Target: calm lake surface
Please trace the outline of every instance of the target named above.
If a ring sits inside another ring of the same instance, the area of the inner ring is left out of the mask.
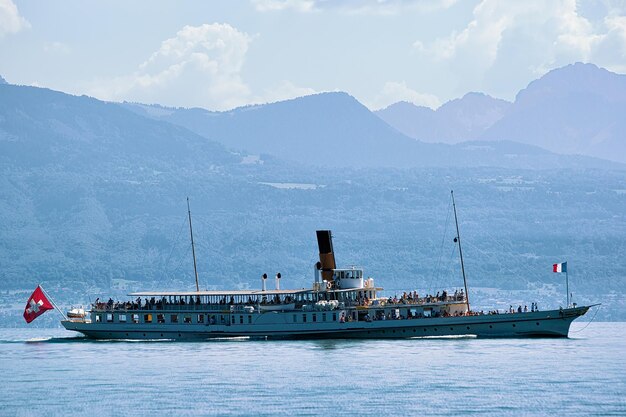
[[[61,329],[0,329],[0,415],[58,415],[120,416],[127,415],[157,416],[164,415],[220,415],[263,416],[278,415],[330,416],[339,415],[379,416],[422,415],[435,416],[464,415],[523,416],[527,415],[590,416],[626,416],[626,323],[590,323],[573,323],[569,339],[492,339],[455,338],[347,341],[225,341],[191,342],[90,341]]]

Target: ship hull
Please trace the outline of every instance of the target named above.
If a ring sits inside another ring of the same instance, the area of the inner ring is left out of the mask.
[[[265,339],[371,339],[462,336],[488,338],[567,337],[572,321],[586,313],[591,306],[583,306],[574,308],[524,313],[390,320],[348,322],[310,323],[287,324],[286,317],[292,313],[266,313],[262,316],[270,318],[253,324],[214,325],[202,324],[162,324],[98,323],[79,321],[62,321],[63,326],[68,330],[79,332],[90,338],[99,339],[178,340],[195,340],[242,337]]]

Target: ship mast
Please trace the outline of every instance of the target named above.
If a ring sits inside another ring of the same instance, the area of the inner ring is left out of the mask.
[[[195,252],[195,248],[194,243],[192,225],[191,215],[190,210],[189,199],[187,196],[188,214],[190,230],[191,241],[193,260],[195,277],[196,289],[197,292],[199,292],[199,285],[197,267]]]
[[[458,243],[460,259],[464,284],[467,309],[468,313],[470,311],[469,296],[467,285],[466,275],[465,274],[463,258],[461,244],[459,228],[456,209],[453,192],[451,189],[451,194],[454,212],[455,221],[456,227],[456,231],[457,233],[454,241]]]

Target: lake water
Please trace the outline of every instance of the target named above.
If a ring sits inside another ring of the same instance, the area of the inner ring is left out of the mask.
[[[127,415],[157,416],[164,415],[229,415],[252,416],[291,415],[328,416],[343,415],[376,416],[424,415],[433,416],[465,415],[522,416],[528,415],[581,416],[626,416],[626,323],[593,323],[573,323],[569,339],[492,339],[456,338],[347,341],[246,341],[172,342],[90,341],[61,329],[0,329],[0,415],[58,415],[120,416]]]

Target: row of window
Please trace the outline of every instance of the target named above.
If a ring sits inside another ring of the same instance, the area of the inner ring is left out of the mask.
[[[311,322],[317,322],[318,317],[318,313],[306,314],[302,314],[301,322],[303,323],[307,323],[307,320],[309,316],[311,318]],[[326,323],[327,319],[327,313],[321,313],[321,321]],[[337,321],[337,313],[333,312],[332,315],[332,321]],[[298,322],[298,316],[297,314],[293,314],[293,322],[296,323]]]
[[[137,313],[131,314],[119,313],[121,314],[106,313],[108,314],[96,314],[95,319],[96,323],[100,323],[104,320],[108,323],[116,322],[121,323],[125,323],[129,322],[134,323],[157,323],[162,324],[166,323],[166,316],[169,323],[200,324],[208,323],[213,324],[226,324],[227,319],[227,315],[209,315],[199,314],[195,315],[187,314],[182,315],[176,314],[166,314],[160,313],[158,314],[148,313],[141,315]],[[248,322],[251,323],[251,317],[248,317]]]
[[[95,322],[100,324],[103,320],[109,323],[117,322],[120,323],[153,323],[164,324],[167,322],[174,324],[178,323],[191,324],[227,324],[228,315],[183,314],[185,315],[157,313],[159,314],[148,313],[141,315],[137,313],[132,314],[118,313],[120,314],[109,313],[104,314],[95,314]],[[333,321],[337,321],[337,312],[331,313],[305,313],[301,315],[300,322],[304,323],[311,322],[318,322],[318,318],[322,322],[326,322],[330,317]],[[231,315],[231,324],[245,324],[243,323],[252,324],[252,315]],[[298,314],[293,314],[293,323],[298,323],[299,319]]]

